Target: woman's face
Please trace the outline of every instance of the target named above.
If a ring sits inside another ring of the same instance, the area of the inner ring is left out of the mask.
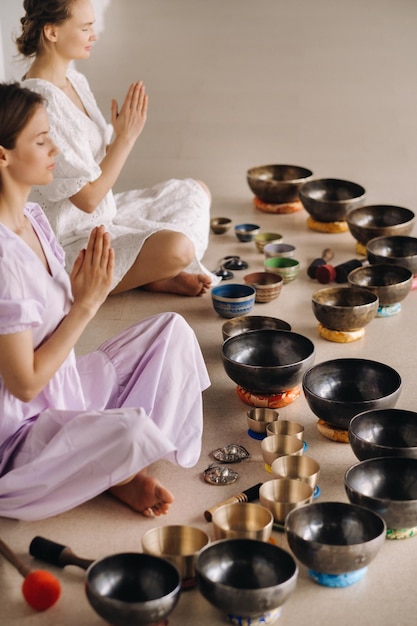
[[[90,0],[74,0],[71,6],[71,17],[61,24],[55,26],[56,39],[55,44],[55,49],[61,56],[67,60],[76,60],[88,58],[90,55],[93,43],[97,38],[94,29],[94,12]]]
[[[18,137],[14,148],[7,151],[8,157],[8,175],[16,182],[24,186],[45,185],[52,181],[55,160],[55,156],[59,151],[49,135],[49,120],[45,109],[42,105],[38,105],[35,110],[30,120],[23,129]]]

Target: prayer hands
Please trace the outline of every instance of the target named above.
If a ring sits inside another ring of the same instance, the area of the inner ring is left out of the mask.
[[[81,250],[75,262],[70,276],[74,300],[74,303],[81,304],[86,307],[91,311],[95,313],[107,297],[110,291],[112,283],[114,267],[114,251],[111,247],[110,236],[102,225],[93,229],[90,235],[86,249]]]
[[[136,141],[145,126],[147,114],[148,97],[145,91],[145,87],[142,81],[131,84],[130,86],[120,111],[119,112],[117,102],[113,99],[111,105],[111,116],[114,129],[117,136],[123,136],[127,141],[132,142]]]

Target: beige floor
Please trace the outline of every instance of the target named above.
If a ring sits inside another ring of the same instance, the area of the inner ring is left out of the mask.
[[[289,322],[294,330],[310,337],[316,346],[316,362],[347,356],[370,358],[384,362],[399,370],[404,384],[397,407],[415,410],[417,405],[415,374],[417,292],[409,294],[399,315],[371,322],[362,341],[339,345],[320,338],[309,301],[318,284],[306,277],[307,264],[329,245],[335,250],[335,261],[342,262],[355,256],[355,242],[350,234],[324,235],[307,229],[305,211],[284,217],[255,211],[245,177],[247,167],[267,163],[293,163],[312,168],[316,177],[338,177],[357,181],[367,188],[369,202],[399,204],[416,210],[417,116],[417,85],[415,77],[417,5],[414,0],[296,0],[287,3],[280,0],[151,0],[118,0],[111,3],[106,15],[106,27],[90,60],[80,67],[88,76],[106,115],[111,97],[122,98],[129,81],[143,78],[151,98],[148,124],[120,179],[119,189],[149,185],[168,177],[201,176],[213,191],[213,215],[229,215],[234,222],[257,222],[263,230],[277,230],[296,247],[301,266],[300,278],[284,287],[278,300],[254,307],[253,314],[277,316]],[[136,515],[105,495],[70,512],[45,521],[29,523],[0,519],[0,534],[28,564],[28,546],[33,536],[40,534],[67,545],[80,555],[96,559],[115,552],[141,550],[141,537],[148,529],[161,524],[192,524],[213,533],[203,516],[204,508],[271,476],[263,468],[259,442],[247,436],[245,417],[247,407],[238,399],[233,382],[225,375],[220,356],[222,319],[213,310],[210,297],[195,299],[135,292],[108,300],[79,342],[78,353],[93,349],[105,338],[148,314],[172,309],[184,315],[198,336],[213,383],[205,395],[205,426],[202,457],[195,468],[185,471],[160,462],[153,470],[175,493],[176,499],[167,518],[150,521]],[[282,625],[345,626],[351,625],[410,626],[415,622],[416,539],[386,542],[360,583],[339,591],[315,585],[301,564],[297,588],[283,608]],[[77,568],[51,569],[60,579],[64,593],[58,604],[46,613],[36,615],[22,600],[19,574],[0,559],[0,622],[5,625],[48,626],[98,626],[103,623],[88,605],[83,588],[84,573]],[[302,397],[281,412],[281,417],[302,421],[309,453],[321,463],[321,500],[346,500],[342,475],[356,460],[349,445],[331,442],[318,435],[315,417]],[[211,463],[211,450],[231,442],[243,444],[251,453],[251,459],[237,466],[239,481],[230,487],[210,486],[202,480],[202,471]],[[172,626],[225,624],[225,619],[195,590],[184,593],[169,620]],[[232,231],[222,236],[212,235],[205,262],[212,270],[226,254],[240,254],[254,270],[262,268],[262,257],[252,244],[238,243]],[[287,547],[282,533],[273,533],[278,544]]]

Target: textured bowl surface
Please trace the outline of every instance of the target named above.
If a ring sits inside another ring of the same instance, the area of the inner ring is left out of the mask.
[[[236,335],[253,330],[269,329],[272,330],[291,330],[291,326],[285,321],[274,317],[262,316],[244,316],[242,317],[237,317],[228,321],[223,324],[222,329],[223,340]]]
[[[326,422],[340,428],[348,430],[350,420],[356,415],[366,410],[381,408],[393,408],[401,392],[401,378],[396,370],[385,364],[371,360],[356,358],[342,358],[323,362],[310,368],[304,375],[302,385],[306,400],[310,408],[315,415]]]
[[[312,503],[292,511],[285,520],[285,530],[289,545],[295,556],[307,567],[317,572],[329,574],[341,574],[360,569],[367,566],[375,557],[385,541],[386,528],[384,520],[377,514],[362,507],[353,504],[329,501],[320,503]]]
[[[367,205],[350,211],[347,215],[346,219],[350,232],[357,241],[365,246],[369,240],[380,236],[409,235],[413,229],[415,218],[415,214],[410,209],[402,207],[390,205]]]
[[[363,412],[355,416],[349,424],[349,439],[353,452],[359,460],[378,457],[393,456],[417,458],[417,412],[401,409],[391,408],[389,409],[376,409]]]
[[[228,376],[236,383],[245,389],[254,393],[276,393],[286,391],[300,384],[303,374],[312,364],[315,354],[314,344],[305,336],[290,331],[265,329],[250,331],[230,338],[223,343],[221,352],[223,365]]]
[[[270,272],[281,275],[285,283],[288,283],[296,278],[299,272],[300,268],[300,264],[298,260],[292,258],[280,257],[273,257],[265,259],[264,263],[264,267],[267,272]]]
[[[413,274],[417,274],[417,238],[406,236],[390,236],[388,237],[378,237],[371,240],[367,243],[366,248],[368,261],[372,264],[382,263],[386,263],[404,266],[410,270]]]
[[[360,329],[364,327],[374,319],[377,313],[379,302],[378,297],[374,292],[358,287],[334,287],[324,288],[317,291],[312,295],[312,306],[313,312],[317,320],[325,327],[332,330],[347,331],[352,331]]]
[[[282,257],[286,258],[290,258],[294,256],[296,249],[294,245],[287,243],[268,243],[264,248],[264,253],[266,258]]]
[[[301,201],[304,207],[314,220],[321,222],[330,222],[345,221],[349,211],[364,204],[366,193],[365,189],[360,185],[354,182],[338,179],[325,178],[310,181],[301,186],[299,192]]]
[[[396,457],[380,457],[361,461],[348,469],[344,478],[346,492],[350,501],[378,513],[386,522],[388,529],[409,529],[417,526],[417,459]]]
[[[379,302],[379,306],[388,306],[400,302],[407,296],[411,289],[413,280],[413,275],[411,271],[405,267],[397,265],[381,264],[371,265],[355,269],[348,274],[348,281],[351,286],[365,288],[371,291],[378,296]]]
[[[246,539],[225,539],[213,543],[202,550],[199,555],[196,566],[198,587],[203,596],[220,611],[242,617],[260,616],[282,605],[295,588],[298,574],[298,569],[294,559],[290,553],[268,542]]]
[[[279,275],[266,272],[255,272],[244,276],[245,283],[251,285],[256,290],[255,302],[268,302],[278,297],[281,291],[283,284],[283,278]]]
[[[180,574],[174,566],[166,560],[149,554],[133,553],[123,553],[110,556],[95,562],[89,567],[86,573],[85,587],[88,600],[94,610],[108,623],[118,626],[133,626],[159,623],[173,610],[179,599],[181,588]],[[148,583],[152,579],[152,586]]]
[[[278,204],[294,202],[299,199],[298,190],[301,185],[309,180],[313,175],[312,171],[307,168],[298,166],[281,164],[268,165],[253,167],[247,170],[247,181],[250,188],[256,197],[265,203]]]
[[[216,509],[212,516],[212,521],[215,539],[228,539],[239,538],[256,539],[262,541],[266,541],[271,537],[273,522],[273,517],[271,512],[263,506],[256,503],[248,502],[236,502],[232,504],[226,504]]]
[[[218,314],[226,318],[231,318],[246,314],[252,309],[255,302],[256,290],[250,285],[230,284],[214,286],[211,291],[213,307]]]
[[[282,523],[285,519],[289,512],[298,507],[304,506],[312,501],[314,490],[310,485],[303,481],[297,479],[283,478],[275,478],[264,483],[260,486],[259,497],[260,503],[271,511],[276,521]]]

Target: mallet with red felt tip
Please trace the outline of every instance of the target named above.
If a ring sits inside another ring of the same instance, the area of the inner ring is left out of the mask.
[[[53,606],[59,598],[61,593],[61,587],[59,581],[50,572],[43,570],[32,570],[22,561],[17,556],[5,542],[0,539],[0,553],[17,569],[24,579],[22,586],[22,593],[27,603],[34,609],[38,611],[43,611]]]

